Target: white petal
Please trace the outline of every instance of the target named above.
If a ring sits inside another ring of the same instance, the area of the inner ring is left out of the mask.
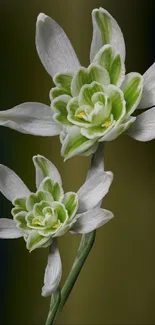
[[[140,109],[148,108],[152,106],[155,106],[155,62],[144,74],[143,76],[144,80],[144,84],[143,88],[142,97],[138,107]]]
[[[140,141],[149,141],[155,138],[155,108],[152,108],[137,116],[136,119],[136,120],[132,125],[127,132],[127,134],[131,136],[133,138]]]
[[[44,296],[45,297],[50,295],[57,290],[58,287],[61,279],[62,273],[62,269],[61,260],[56,240],[54,240],[50,248],[50,252],[48,258],[48,263],[45,272],[44,281],[44,285],[42,289],[42,296]]]
[[[20,230],[16,228],[16,224],[14,220],[5,218],[0,218],[0,238],[3,239],[8,239],[19,238],[23,236],[23,232]]]
[[[88,179],[82,186],[77,193],[78,194],[78,198],[79,206],[78,212],[83,212],[92,209],[98,205],[98,204],[108,192],[108,191],[113,179],[113,175],[112,172],[104,172],[102,171],[97,173],[93,176]]]
[[[53,115],[52,110],[49,106],[39,103],[31,102],[27,102],[29,103],[24,103],[14,107],[14,108],[6,110],[0,112],[0,125],[13,129],[22,133],[35,135],[42,136],[53,136],[59,134],[61,129],[61,126],[59,125],[53,120],[52,115]]]
[[[49,160],[43,156],[39,155],[37,155],[33,157],[33,162],[36,169],[36,185],[37,189],[38,189],[42,181],[43,181],[45,177],[50,177],[54,182],[58,182],[61,186],[62,184],[62,182],[61,177],[57,169],[53,163]]]
[[[23,182],[16,174],[16,173],[7,167],[3,165],[0,165],[0,191],[8,200],[12,201],[18,197],[24,197],[29,195],[31,193]]]
[[[87,179],[88,179],[93,176],[97,174],[99,172],[104,172],[104,158],[103,156],[104,152],[104,148],[103,144],[100,144],[97,151],[96,152],[92,157],[91,166],[91,167],[88,171]]]
[[[109,14],[109,12],[102,8],[98,8],[100,9],[94,9],[92,13],[93,31],[93,35],[90,53],[90,62],[92,62],[96,54],[104,44],[111,44],[116,51],[116,52],[120,53],[121,56],[123,61],[125,60],[125,47],[124,38],[121,30],[115,19]],[[99,27],[96,20],[96,14],[99,12],[102,16],[103,14],[103,21],[104,23],[105,18],[105,16],[108,22],[107,24],[106,22],[103,28],[103,24],[100,29]],[[103,35],[107,34],[107,32],[109,33],[107,41],[102,36],[101,29],[102,28],[104,29],[103,31]]]
[[[37,51],[42,63],[49,74],[54,77],[56,73],[73,72],[77,70],[80,66],[80,64],[73,48],[67,36],[63,30],[54,20],[42,13],[38,17],[36,25],[36,45]]]
[[[83,234],[88,233],[100,227],[106,223],[115,216],[110,211],[103,209],[99,208],[95,208],[95,209],[83,213],[78,215],[77,218],[78,216],[77,222],[72,226],[71,231],[73,233],[79,234]]]

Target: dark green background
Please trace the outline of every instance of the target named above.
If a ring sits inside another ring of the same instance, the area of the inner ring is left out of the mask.
[[[97,231],[97,237],[95,245],[86,263],[71,295],[61,315],[58,320],[58,324],[155,324],[155,310],[154,306],[155,286],[155,235],[155,142],[145,143],[137,142],[125,136],[121,136],[118,140],[105,144],[105,168],[114,172],[114,181],[109,194],[104,201],[104,207],[113,211],[116,217],[108,224]],[[1,37],[0,64],[1,85],[0,105],[1,109],[10,108],[22,102],[29,101],[39,101],[49,104],[48,94],[53,83],[40,62],[36,52],[34,39],[35,35],[35,24],[37,16],[41,11],[53,17],[66,31],[83,65],[88,65],[92,29],[91,22],[91,10],[96,7],[101,6],[107,9],[117,19],[124,33],[127,49],[126,71],[138,71],[142,73],[155,61],[154,48],[155,40],[154,36],[155,26],[153,14],[154,10],[153,1],[99,0],[11,0],[0,0],[0,33]],[[40,296],[48,250],[43,249],[37,250],[30,254],[26,250],[24,240],[0,241],[0,250],[1,266],[0,270],[1,324],[38,324],[44,324],[49,305],[49,299]],[[90,160],[84,157],[75,157],[64,164],[60,152],[60,145],[58,137],[50,138],[33,137],[28,135],[24,135],[8,129],[0,128],[1,162],[15,170],[30,188],[34,191],[34,170],[31,158],[34,154],[40,153],[52,160],[57,166],[62,176],[65,190],[77,190],[84,181]],[[59,240],[63,264],[63,279],[65,278],[71,266],[80,238],[69,235]],[[1,196],[1,217],[6,217],[10,215],[10,204]]]

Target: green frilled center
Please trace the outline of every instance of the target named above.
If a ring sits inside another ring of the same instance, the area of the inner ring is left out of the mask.
[[[88,140],[88,143],[93,144],[101,141],[108,140],[108,134],[110,131],[116,134],[112,137],[115,138],[126,129],[127,129],[134,120],[130,116],[136,108],[140,100],[143,87],[143,77],[137,73],[131,73],[125,76],[125,67],[123,62],[119,53],[115,53],[111,45],[104,45],[96,55],[91,65],[87,68],[81,67],[75,75],[67,74],[59,74],[53,79],[56,86],[50,91],[51,105],[55,112],[54,118],[59,123],[61,123],[63,129],[64,135],[63,141],[73,125],[77,128],[75,133],[77,134],[78,130],[81,137],[82,144]],[[72,136],[65,142],[64,157],[68,150],[68,142],[73,141]],[[119,124],[122,126],[118,128]]]
[[[70,228],[77,210],[78,204],[77,194],[73,192],[68,193],[64,194],[61,186],[57,182],[53,182],[50,177],[46,177],[41,184],[39,189],[36,193],[32,193],[27,197],[22,198],[18,198],[13,201],[14,207],[12,210],[12,214],[17,224],[17,228],[24,230],[25,235],[24,237],[27,243],[27,248],[31,250],[41,246],[42,247],[46,247],[52,242],[52,238],[60,236],[66,233]]]

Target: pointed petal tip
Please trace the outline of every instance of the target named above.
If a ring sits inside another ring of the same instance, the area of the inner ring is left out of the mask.
[[[45,22],[45,21],[48,16],[43,13],[40,13],[37,18],[37,23],[40,21]]]

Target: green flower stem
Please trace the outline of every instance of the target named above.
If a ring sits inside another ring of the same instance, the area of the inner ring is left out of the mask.
[[[59,312],[61,312],[61,311],[67,300],[70,294],[84,264],[89,254],[94,243],[96,234],[96,230],[95,230],[90,233],[83,235],[81,241],[78,251],[77,255],[72,268],[67,279],[61,292],[61,298],[60,303],[58,307],[57,312],[55,315],[55,316],[54,323],[57,317]],[[53,323],[49,324],[51,325]]]
[[[58,308],[61,300],[61,293],[59,287],[58,290],[53,294],[52,294],[50,306],[49,311],[45,325],[49,325],[53,324],[57,311]]]

